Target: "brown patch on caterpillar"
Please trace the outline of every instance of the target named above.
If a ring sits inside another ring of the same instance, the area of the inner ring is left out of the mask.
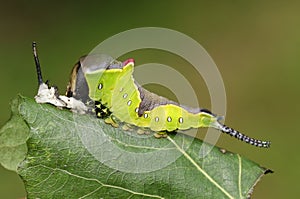
[[[215,115],[208,110],[207,109],[199,108],[193,108],[183,105],[178,104],[180,103],[175,102],[164,97],[160,96],[145,89],[139,85],[135,82],[136,86],[137,85],[139,93],[140,93],[141,103],[139,104],[138,111],[138,115],[141,117],[145,111],[150,111],[156,107],[163,105],[172,104],[178,106],[191,113],[196,114],[200,112],[204,112],[212,115],[215,116]]]
[[[161,106],[159,105],[173,104],[179,106],[179,104],[164,97],[158,95],[149,91],[138,85],[138,89],[140,94],[141,102],[139,105],[138,110],[138,115],[141,117],[145,111],[150,111],[156,107]]]

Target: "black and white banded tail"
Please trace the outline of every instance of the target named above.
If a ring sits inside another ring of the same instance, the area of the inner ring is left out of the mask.
[[[263,141],[252,138],[249,137],[231,128],[226,126],[227,125],[220,124],[219,126],[219,130],[220,130],[224,133],[229,134],[229,135],[234,137],[240,140],[255,146],[260,147],[269,148],[271,143],[270,141]]]

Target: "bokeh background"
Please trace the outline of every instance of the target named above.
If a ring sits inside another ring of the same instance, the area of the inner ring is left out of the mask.
[[[0,8],[0,30],[0,88],[1,92],[0,105],[0,125],[2,126],[10,117],[10,101],[19,93],[25,96],[33,97],[37,90],[37,84],[34,63],[32,58],[31,41],[37,41],[44,76],[64,92],[72,66],[80,56],[86,54],[99,43],[109,37],[122,31],[134,28],[151,26],[169,28],[179,31],[191,37],[200,43],[208,52],[216,63],[222,75],[226,89],[227,97],[227,108],[226,123],[256,138],[268,139],[272,141],[272,147],[266,150],[254,147],[235,140],[227,136],[221,136],[217,145],[231,151],[239,153],[259,163],[263,166],[273,169],[275,173],[264,177],[255,188],[253,198],[295,198],[300,195],[299,182],[300,173],[299,168],[299,141],[300,135],[298,130],[300,93],[299,87],[300,65],[300,1],[228,1],[92,1],[42,1],[2,1]],[[0,197],[12,199],[20,198],[26,195],[21,181],[17,175],[0,167]],[[181,59],[167,53],[153,50],[132,53],[137,63],[158,62],[176,66],[185,64]],[[190,78],[203,106],[209,108],[210,102],[206,87],[201,78]]]

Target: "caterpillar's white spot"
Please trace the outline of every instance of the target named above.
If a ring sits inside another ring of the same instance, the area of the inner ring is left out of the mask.
[[[138,106],[135,110],[135,111],[137,114],[139,110]]]
[[[172,121],[172,118],[169,116],[168,115],[167,121],[170,122]]]
[[[103,87],[103,84],[101,82],[98,86],[98,88],[100,91]]]
[[[130,106],[132,102],[130,99],[127,103],[128,106]]]
[[[181,117],[179,117],[178,121],[180,122],[178,123],[183,123],[183,118]]]
[[[155,117],[155,122],[159,122],[159,117]]]
[[[144,118],[147,118],[148,116],[148,114],[146,112],[144,115]]]
[[[120,90],[121,93],[123,90],[123,86]]]
[[[128,95],[126,92],[123,96],[124,99],[126,99]]]

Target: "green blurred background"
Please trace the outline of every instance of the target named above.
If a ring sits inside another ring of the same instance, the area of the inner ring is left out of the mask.
[[[225,84],[227,96],[227,110],[226,123],[254,137],[272,140],[272,147],[267,150],[254,147],[235,140],[227,136],[221,136],[217,145],[250,158],[264,166],[273,169],[275,173],[264,177],[254,190],[253,198],[295,198],[300,195],[300,191],[298,187],[299,169],[299,131],[296,127],[299,114],[300,37],[300,1],[184,1],[75,1],[37,1],[29,1],[1,2],[0,13],[1,28],[0,35],[0,58],[1,62],[0,83],[1,96],[0,101],[1,112],[0,121],[1,126],[10,118],[10,101],[19,93],[25,96],[33,97],[37,90],[37,82],[31,48],[31,42],[37,40],[44,76],[64,92],[72,66],[80,56],[86,54],[99,43],[109,37],[122,31],[134,28],[151,26],[169,28],[179,31],[191,37],[200,43],[208,52],[216,63],[222,75]],[[12,199],[20,198],[26,195],[21,181],[17,175],[0,167],[0,197]],[[162,62],[176,65],[175,57],[152,50],[139,53],[133,53],[138,62]],[[210,106],[209,97],[204,83],[199,81],[197,91],[205,108]]]

